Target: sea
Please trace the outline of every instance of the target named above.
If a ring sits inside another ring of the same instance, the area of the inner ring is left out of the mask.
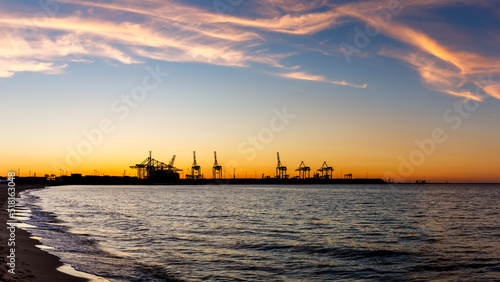
[[[32,235],[40,239],[46,250],[77,270],[111,281],[335,281],[339,280],[412,281],[444,280],[477,281],[500,281],[500,184],[399,184],[395,185],[279,185],[133,186],[58,186],[26,191],[21,194],[20,204],[26,211],[22,220]]]

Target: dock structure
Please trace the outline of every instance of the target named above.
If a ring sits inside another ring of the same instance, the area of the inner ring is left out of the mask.
[[[332,179],[333,167],[328,166],[326,162],[325,160],[321,167],[316,171],[321,172],[321,174],[320,178],[325,179]]]
[[[193,151],[193,161],[194,159],[191,169],[191,174],[187,174],[186,177],[186,178],[191,179],[202,179],[203,177],[203,175],[201,173],[201,166],[200,166],[197,164],[195,151]]]
[[[212,171],[213,177],[213,179],[222,179],[222,166],[219,165],[217,159],[216,151],[214,151],[214,163]]]
[[[183,170],[175,167],[174,163],[176,159],[176,155],[167,163],[156,160],[152,157],[152,152],[149,150],[149,155],[145,160],[129,167],[137,171],[137,177],[128,175],[125,170],[122,176],[115,176],[107,175],[98,170],[94,170],[93,174],[84,176],[79,173],[73,173],[69,176],[62,171],[60,176],[46,174],[45,177],[38,177],[34,174],[28,177],[18,177],[16,183],[26,184],[61,185],[177,185],[213,185],[242,184],[290,185],[333,184],[385,184],[390,183],[395,184],[389,179],[388,181],[378,178],[357,178],[353,178],[353,173],[343,174],[341,170],[339,177],[333,178],[332,175],[334,169],[324,161],[322,166],[316,172],[313,178],[310,177],[311,168],[305,165],[303,160],[295,171],[299,171],[299,176],[290,178],[287,172],[287,167],[282,164],[280,159],[279,152],[277,152],[276,176],[262,174],[262,179],[258,178],[236,178],[236,167],[234,167],[232,177],[226,178],[222,174],[222,166],[218,163],[216,150],[214,153],[214,164],[212,168],[212,177],[204,178],[201,172],[201,167],[196,160],[196,152],[193,150],[193,165],[183,179],[180,178],[178,172]],[[425,180],[417,180],[418,184],[428,183]]]
[[[298,168],[294,171],[298,171],[299,173],[298,177],[299,179],[303,179],[310,178],[310,174],[311,168],[305,165],[304,162],[305,161],[302,161]]]
[[[276,153],[277,158],[276,173],[274,177],[270,175],[266,176],[263,174],[262,179],[252,178],[248,178],[247,172],[245,178],[237,178],[236,171],[236,167],[234,167],[232,177],[226,178],[223,174],[222,166],[218,163],[217,155],[217,151],[214,151],[214,162],[212,168],[212,176],[205,178],[201,171],[201,166],[197,163],[196,156],[196,151],[193,151],[193,164],[186,174],[184,179],[180,179],[178,171],[183,171],[174,166],[176,155],[167,163],[156,160],[152,157],[152,152],[149,150],[149,156],[144,161],[129,167],[137,171],[137,177],[127,176],[125,170],[122,178],[113,177],[105,175],[94,169],[94,175],[89,175],[84,177],[80,174],[72,174],[70,178],[65,175],[56,179],[55,174],[52,177],[47,174],[43,179],[46,181],[60,181],[60,183],[85,184],[94,185],[99,183],[108,184],[156,184],[166,185],[173,184],[202,185],[214,183],[221,184],[225,180],[224,185],[230,182],[233,184],[382,184],[386,182],[381,179],[369,179],[367,175],[365,179],[354,179],[352,173],[343,174],[341,171],[339,177],[333,179],[333,171],[335,170],[324,161],[321,167],[315,171],[314,175],[311,179],[311,168],[302,161],[297,169],[298,175],[291,177],[287,173],[287,166],[283,165],[281,161],[279,152]],[[25,182],[31,181],[26,178]],[[425,183],[424,180],[418,183]]]
[[[278,151],[277,153],[277,162],[276,173],[275,178],[281,179],[285,179],[289,177],[289,175],[287,175],[287,167],[282,165],[280,160],[279,153]]]
[[[129,167],[137,170],[137,175],[138,179],[149,179],[147,180],[156,179],[163,179],[167,180],[172,179],[178,179],[179,177],[178,171],[182,171],[183,170],[178,168],[174,167],[175,158],[176,156],[174,155],[168,164],[154,159],[150,150],[149,155],[143,162]]]

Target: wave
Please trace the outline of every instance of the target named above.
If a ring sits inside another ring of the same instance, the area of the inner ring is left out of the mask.
[[[35,226],[35,228],[27,229],[31,234],[39,238],[44,245],[52,248],[45,250],[57,256],[64,262],[69,264],[78,271],[81,271],[105,278],[111,281],[149,281],[153,282],[158,281],[183,281],[161,266],[148,264],[134,260],[127,256],[117,255],[102,249],[99,239],[95,238],[88,234],[74,233],[71,229],[64,225],[63,221],[58,219],[57,215],[51,212],[43,211],[41,207],[37,204],[38,197],[25,193],[23,196],[22,204],[31,210],[31,216],[23,222]]]

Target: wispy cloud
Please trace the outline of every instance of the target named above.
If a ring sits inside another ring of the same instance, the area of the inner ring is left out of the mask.
[[[448,46],[415,27],[409,26],[394,19],[389,23],[382,26],[381,30],[383,34],[408,45],[407,50],[382,49],[379,54],[399,59],[408,63],[418,71],[423,82],[432,89],[451,95],[469,99],[482,100],[476,93],[475,89],[480,86],[487,94],[498,99],[497,86],[483,87],[479,80],[480,76],[500,75],[500,57],[489,57],[476,53],[463,50],[468,46]],[[364,23],[381,26],[373,14],[386,8],[382,1],[367,1],[365,2],[349,4],[339,7],[343,13],[348,14]],[[414,12],[423,6],[427,9],[445,5],[452,5],[457,3],[473,5],[488,5],[488,3],[474,3],[457,0],[438,1],[434,0],[419,0],[408,2],[401,2],[402,8]],[[441,33],[439,38],[446,38],[449,34]]]
[[[470,89],[470,84],[479,85],[479,78],[484,75],[493,74],[500,75],[500,58],[482,56],[479,54],[458,50],[454,50],[450,47],[445,46],[429,36],[415,29],[399,24],[395,24],[386,29],[386,34],[403,42],[415,48],[413,51],[405,51],[406,55],[394,50],[383,50],[381,54],[399,59],[407,62],[413,66],[420,74],[423,81],[434,89],[441,92],[456,96],[479,100],[482,100],[475,93],[474,88]],[[487,93],[493,97],[498,98],[494,87],[482,88]]]
[[[77,0],[68,0],[64,2],[71,6],[72,14],[60,12],[54,17],[48,17],[32,21],[29,14],[3,12],[0,21],[0,30],[6,34],[10,44],[1,44],[0,57],[3,63],[1,76],[10,76],[19,71],[42,71],[48,73],[58,73],[67,61],[89,61],[96,57],[115,60],[124,64],[141,63],[144,58],[174,62],[194,62],[237,67],[248,67],[255,63],[267,65],[278,72],[285,67],[281,61],[292,53],[288,52],[282,53],[262,52],[263,47],[274,39],[264,32],[269,32],[300,35],[317,33],[339,23],[339,17],[333,9],[322,12],[304,12],[322,6],[325,1],[314,1],[306,5],[299,1],[289,2],[275,1],[265,5],[282,8],[289,7],[295,11],[295,15],[283,14],[271,17],[247,18],[228,15],[222,15],[212,11],[174,1],[149,0],[145,1],[114,1],[100,2]],[[35,35],[26,39],[19,31],[26,27],[36,29]]]
[[[48,74],[57,74],[61,73],[66,66],[66,64],[61,65],[57,65],[54,63],[41,62],[34,60],[18,60],[14,59],[10,60],[0,59],[0,77],[11,77],[17,72],[31,71],[32,72],[40,72]]]
[[[315,81],[362,88],[367,85],[328,79],[323,75],[315,75],[304,72],[286,64],[286,58],[305,51],[321,49],[323,45],[295,47],[294,40],[343,26],[348,23],[376,24],[377,20],[373,14],[387,9],[388,1],[374,0],[340,3],[323,0],[302,1],[298,0],[278,0],[245,2],[241,5],[252,9],[253,14],[238,13],[229,15],[177,1],[151,0],[140,1],[122,0],[99,1],[75,0],[65,0],[68,9],[60,9],[57,15],[36,22],[36,34],[27,39],[19,30],[30,24],[32,15],[11,11],[3,11],[0,20],[0,62],[0,76],[11,76],[20,71],[34,71],[48,73],[59,73],[68,62],[92,61],[96,58],[117,61],[124,64],[136,64],[148,59],[181,62],[194,62],[235,67],[250,67],[255,64],[267,65],[265,72],[281,77],[291,79]],[[450,5],[489,5],[489,1],[478,3],[461,0],[415,0],[400,2],[404,10],[398,17],[394,16],[389,24],[383,26],[381,33],[408,46],[406,50],[386,48],[375,54],[396,58],[407,63],[417,71],[425,85],[434,90],[456,96],[474,98],[470,85],[480,85],[486,93],[496,98],[500,96],[497,86],[483,87],[478,77],[493,74],[500,74],[500,56],[489,57],[460,46],[449,46],[441,40],[447,35],[432,36],[410,21],[400,22],[405,12],[417,16],[421,10]],[[321,53],[325,56],[336,56],[334,47]],[[268,48],[274,44],[282,48]]]
[[[2,76],[9,76],[18,71],[45,71],[56,67],[55,61],[74,61],[72,57],[76,56],[81,60],[81,56],[98,57],[115,60],[125,64],[140,63],[143,58],[181,62],[196,62],[228,66],[246,67],[253,63],[265,64],[275,68],[283,67],[279,61],[284,54],[265,52],[260,52],[259,46],[265,41],[257,33],[219,23],[221,15],[210,13],[198,8],[185,6],[174,2],[170,3],[155,1],[147,1],[140,7],[137,2],[125,1],[115,5],[111,1],[106,4],[84,1],[71,0],[67,2],[93,8],[91,12],[45,18],[37,23],[35,27],[37,31],[32,38],[25,38],[20,31],[30,22],[26,16],[16,15],[9,16],[5,15],[0,19],[0,30],[4,31],[4,35],[1,39],[0,58],[4,61]],[[123,17],[122,12],[131,13],[142,18],[136,19],[137,22],[127,21],[108,21],[109,13],[115,13],[118,18]],[[32,62],[24,67],[19,67],[19,60]],[[33,60],[41,61],[35,64]]]
[[[305,80],[322,82],[340,85],[348,86],[358,88],[366,88],[367,84],[358,85],[358,84],[349,83],[345,81],[338,81],[330,80],[326,79],[323,75],[315,75],[309,74],[305,72],[299,71],[295,72],[283,73],[279,73],[275,74],[275,75],[286,78],[292,79]]]
[[[115,60],[125,64],[141,63],[144,58],[175,62],[194,62],[237,67],[250,67],[254,62],[278,69],[286,68],[280,61],[293,53],[288,52],[282,53],[262,52],[263,47],[271,39],[261,32],[266,31],[293,34],[309,34],[331,27],[335,12],[311,13],[291,16],[287,14],[270,18],[252,19],[218,14],[212,11],[172,1],[119,1],[97,2],[77,0],[64,1],[77,8],[74,14],[60,14],[37,21],[34,27],[37,31],[32,38],[24,38],[19,31],[30,25],[29,15],[13,14],[11,16],[5,15],[0,19],[0,29],[8,35],[10,44],[3,44],[0,50],[0,57],[4,61],[2,76],[9,76],[19,71],[34,71],[55,72],[62,67],[55,62],[90,60],[95,57]],[[298,11],[315,5],[303,5],[298,2],[294,4]],[[31,62],[22,65],[26,67],[19,67],[19,61]]]

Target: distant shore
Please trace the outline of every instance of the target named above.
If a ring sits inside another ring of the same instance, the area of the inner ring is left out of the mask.
[[[73,174],[70,176],[64,176],[54,177],[51,181],[43,177],[18,177],[17,180],[19,184],[39,184],[47,186],[70,185],[161,185],[230,185],[297,185],[308,185],[315,184],[319,185],[328,184],[387,184],[384,180],[376,178],[332,178],[328,179],[322,178],[307,178],[303,179],[295,178],[230,178],[216,179],[210,178],[190,179],[173,177],[146,179],[138,179],[137,177],[119,176],[83,176],[79,174]]]
[[[378,178],[307,178],[303,179],[295,178],[287,178],[283,179],[277,178],[229,178],[215,179],[211,178],[191,179],[174,177],[147,179],[138,179],[137,177],[123,176],[99,176],[91,175],[83,176],[80,174],[73,174],[70,176],[61,176],[48,179],[45,177],[16,177],[16,183],[27,185],[58,186],[61,185],[335,185],[366,184],[395,185],[418,184],[416,185],[425,184],[500,184],[493,182],[475,183],[445,182],[432,182],[425,180],[418,180],[411,182],[394,182],[390,179],[386,180]]]
[[[6,223],[9,218],[7,207],[8,196],[7,191],[7,184],[3,183],[0,186],[0,204],[1,208],[0,215],[0,221],[3,227],[0,233],[0,253],[2,258],[0,268],[0,280],[5,281],[23,281],[50,282],[57,281],[74,282],[89,281],[88,279],[71,276],[56,269],[64,265],[59,258],[42,250],[35,245],[42,245],[38,240],[33,239],[27,231],[15,227],[15,269],[14,274],[7,272],[10,268],[7,264],[7,256],[9,256],[11,246],[8,246],[8,240],[11,232],[6,228]],[[22,185],[16,184],[16,198],[20,192],[31,189],[44,188],[44,185],[36,184],[26,184]]]

